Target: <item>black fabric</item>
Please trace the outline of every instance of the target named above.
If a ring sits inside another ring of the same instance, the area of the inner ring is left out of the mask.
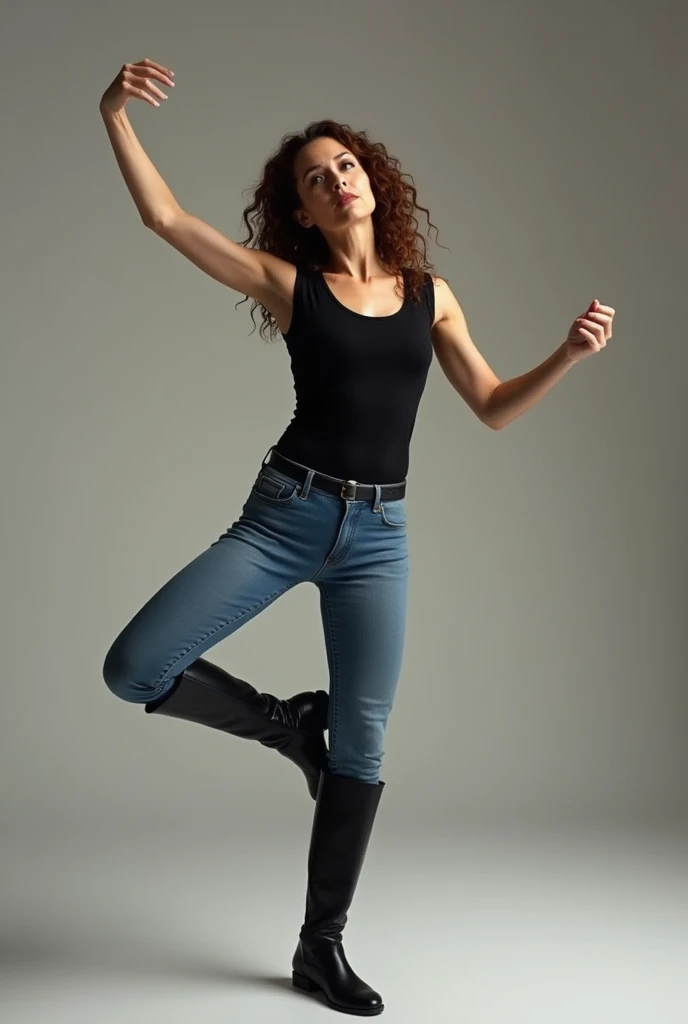
[[[260,693],[250,684],[202,658],[198,658],[175,679],[173,687],[159,698],[145,704],[145,712],[198,723],[244,739],[257,740],[268,748],[275,749],[304,772],[311,797],[316,800],[321,771],[327,766],[327,748],[323,733],[327,727],[329,696],[325,690],[301,692],[288,699],[279,699],[268,693]]]
[[[335,478],[375,484],[403,482],[408,472],[410,442],[433,354],[431,332],[435,308],[433,278],[427,273],[421,302],[416,303],[407,295],[399,312],[385,317],[369,317],[346,308],[334,295],[321,273],[297,269],[291,324],[284,337],[290,355],[296,401],[293,418],[274,447],[286,457]]]
[[[305,916],[292,962],[292,979],[295,987],[310,992],[321,990],[332,1007],[345,1012],[363,1015],[373,1015],[384,1011],[383,997],[352,970],[343,947],[342,936],[363,867],[385,782],[372,783],[331,773],[327,768],[321,775],[312,827],[308,859],[308,875]]]

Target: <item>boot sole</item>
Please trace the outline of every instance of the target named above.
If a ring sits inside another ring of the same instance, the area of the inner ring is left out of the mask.
[[[379,1007],[375,1007],[371,1009],[352,1009],[338,1004],[329,999],[324,990],[318,985],[298,972],[292,971],[292,981],[293,985],[296,989],[310,993],[321,993],[329,1006],[341,1012],[353,1015],[368,1016],[378,1015],[384,1011],[384,1003]]]

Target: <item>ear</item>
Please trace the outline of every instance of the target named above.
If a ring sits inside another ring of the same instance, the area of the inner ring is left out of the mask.
[[[306,229],[312,226],[312,223],[307,213],[300,209],[293,211],[292,215],[296,222],[301,226]]]

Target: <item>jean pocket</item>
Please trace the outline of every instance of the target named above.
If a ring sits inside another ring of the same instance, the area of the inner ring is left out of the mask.
[[[404,499],[399,499],[380,503],[380,517],[381,521],[385,526],[398,528],[407,526],[407,514]]]
[[[263,468],[259,473],[252,488],[252,494],[264,501],[278,505],[285,505],[290,503],[299,492],[299,482],[268,466]]]

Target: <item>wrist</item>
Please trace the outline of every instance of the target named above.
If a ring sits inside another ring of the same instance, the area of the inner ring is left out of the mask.
[[[126,117],[124,107],[114,110],[108,106],[102,98],[99,105],[99,111],[103,120],[114,123],[123,121]]]
[[[567,367],[574,365],[576,360],[569,355],[568,342],[565,341],[556,351],[557,357],[562,366]]]

